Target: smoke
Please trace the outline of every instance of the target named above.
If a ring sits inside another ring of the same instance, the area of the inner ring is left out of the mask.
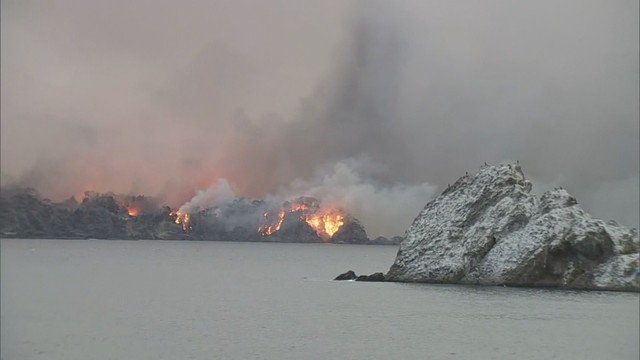
[[[565,187],[596,217],[617,219],[627,225],[638,226],[640,205],[637,196],[639,183],[639,75],[638,2],[581,0],[521,2],[463,0],[454,2],[324,1],[298,3],[278,0],[257,3],[253,1],[101,3],[67,0],[52,2],[3,1],[1,11],[2,108],[1,179],[34,187],[52,199],[63,199],[86,190],[152,195],[173,206],[184,204],[219,179],[226,179],[238,197],[260,198],[310,192],[326,201],[338,201],[349,207],[371,234],[400,234],[437,188],[442,188],[484,163],[520,160],[526,175],[542,183]]]
[[[193,213],[210,207],[216,204],[232,200],[236,198],[236,196],[229,183],[223,179],[219,179],[216,183],[204,191],[202,190],[197,191],[194,197],[179,208],[179,211],[185,213]]]
[[[415,216],[434,195],[436,187],[428,183],[383,185],[370,178],[366,178],[346,162],[339,162],[329,169],[323,169],[317,172],[316,177],[309,181],[301,180],[294,181],[289,190],[290,193],[299,196],[307,195],[319,199],[324,204],[345,209],[366,226],[367,233],[373,238],[377,236],[384,236],[389,237],[403,234]]]

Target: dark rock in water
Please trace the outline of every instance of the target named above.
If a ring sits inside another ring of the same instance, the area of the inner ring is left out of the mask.
[[[356,275],[352,270],[350,270],[337,276],[334,280],[352,280],[356,279],[357,276]]]
[[[378,282],[385,281],[384,274],[381,272],[377,272],[370,275],[361,275],[359,276],[354,280],[359,281],[365,281]]]
[[[352,270],[348,270],[350,271],[344,273],[337,276],[334,280],[344,280],[367,281],[376,282],[385,281],[383,272],[377,272],[370,275],[363,275],[357,276]]]
[[[539,199],[531,193],[531,183],[526,180],[519,165],[483,166],[475,176],[466,175],[425,206],[407,231],[394,263],[385,277],[387,281],[456,283],[526,286],[541,286],[632,291],[640,291],[639,265],[638,261],[640,244],[637,229],[630,229],[612,221],[606,222],[593,218],[580,207],[574,197],[561,188],[545,193]]]

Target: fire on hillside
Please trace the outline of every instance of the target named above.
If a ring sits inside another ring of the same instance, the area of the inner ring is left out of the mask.
[[[305,243],[320,242],[362,244],[381,244],[398,243],[397,239],[378,238],[370,240],[361,224],[346,209],[308,197],[299,197],[288,201],[258,200],[243,198],[232,198],[208,203],[191,201],[176,209],[172,209],[153,197],[136,196],[88,191],[80,202],[72,198],[57,204],[40,196],[35,190],[17,188],[0,192],[0,200],[6,213],[0,225],[0,230],[3,234],[26,238],[76,238],[202,240],[260,242],[298,242]]]
[[[290,202],[285,202],[278,211],[267,211],[263,213],[264,223],[258,229],[259,233],[265,236],[272,235],[280,230],[286,216],[296,216],[302,221],[306,222],[316,233],[320,237],[326,240],[330,239],[344,224],[346,216],[344,211],[340,209],[320,205],[318,201],[312,198],[306,197],[302,197]]]

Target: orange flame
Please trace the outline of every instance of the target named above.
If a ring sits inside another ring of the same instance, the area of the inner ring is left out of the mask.
[[[286,213],[301,212],[300,219],[304,221],[321,237],[325,239],[330,239],[344,224],[345,218],[342,212],[336,209],[326,208],[316,211],[317,207],[312,209],[307,203],[287,203],[278,213],[278,217],[274,220],[271,212],[267,211],[263,215],[266,223],[258,228],[259,233],[265,236],[271,235],[279,231],[285,217]]]
[[[190,214],[186,213],[179,210],[177,211],[169,213],[171,217],[175,217],[175,218],[174,222],[182,226],[183,231],[187,232],[191,232],[192,228],[190,224]]]
[[[139,216],[140,212],[140,209],[137,207],[133,205],[129,205],[131,206],[127,207],[127,212],[130,217],[135,217]]]
[[[278,217],[273,225],[263,225],[258,228],[258,231],[264,236],[271,235],[280,230],[280,228],[284,220],[285,215],[285,211],[281,209],[278,214]],[[268,211],[263,214],[263,216],[268,224],[269,222],[269,217],[270,213]]]
[[[291,203],[291,208],[290,212],[297,212],[299,211],[305,213],[309,210],[309,206],[305,204],[301,204],[293,203],[292,205]]]
[[[306,216],[306,221],[308,225],[314,229],[319,236],[328,239],[332,237],[344,224],[344,216],[340,213],[335,210],[326,210],[322,212]]]

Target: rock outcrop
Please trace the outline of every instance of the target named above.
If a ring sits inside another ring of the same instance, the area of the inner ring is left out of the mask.
[[[510,164],[495,166],[483,166],[476,175],[466,175],[425,206],[406,232],[394,263],[384,278],[388,281],[482,284],[520,286],[537,286],[634,291],[640,290],[639,272],[639,252],[640,246],[637,229],[630,229],[612,221],[606,222],[590,217],[566,190],[559,188],[543,194],[539,199],[531,193],[531,183],[527,181],[519,165]]]
[[[358,277],[357,276],[354,271],[350,270],[337,276],[334,280],[354,280]]]
[[[356,277],[355,281],[362,281],[377,282],[381,282],[385,280],[384,275],[382,272],[377,272],[370,275],[361,275],[357,277]]]
[[[381,272],[377,272],[370,275],[357,275],[351,270],[348,271],[337,276],[334,280],[350,280],[361,281],[376,282],[380,282],[385,281],[385,275]]]

